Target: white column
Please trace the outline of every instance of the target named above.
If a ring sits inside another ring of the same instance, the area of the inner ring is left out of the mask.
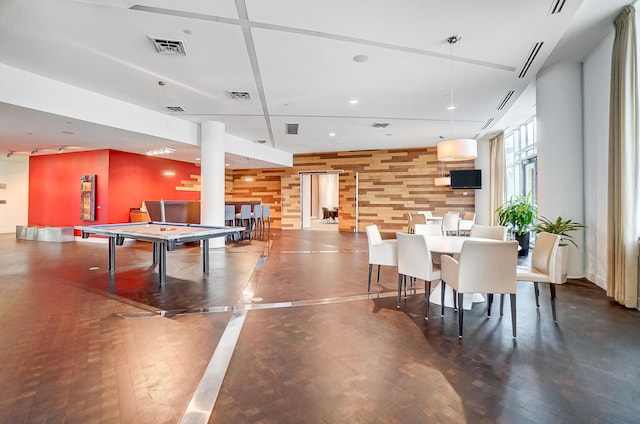
[[[201,124],[201,133],[200,137],[201,147],[201,220],[202,225],[224,226],[225,186],[225,124],[217,122],[208,121]],[[210,248],[215,248],[224,247],[225,243],[225,237],[210,239]]]
[[[584,167],[583,162],[584,150],[583,146],[582,64],[573,62],[561,62],[540,71],[537,76],[536,87],[538,174],[538,198],[539,214],[553,220],[559,215],[584,224]],[[584,277],[584,231],[579,231],[572,234],[579,249],[571,246],[568,273],[569,277]]]

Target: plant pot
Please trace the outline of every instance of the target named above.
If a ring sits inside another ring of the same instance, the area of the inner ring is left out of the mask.
[[[555,260],[553,282],[556,283],[564,283],[567,281],[568,267],[570,251],[570,246],[566,244],[560,244],[558,247]]]
[[[515,240],[517,240],[520,246],[520,250],[518,252],[518,256],[521,257],[525,257],[528,255],[529,251],[530,236],[530,232],[526,232],[525,234],[519,235],[515,234],[514,236]]]

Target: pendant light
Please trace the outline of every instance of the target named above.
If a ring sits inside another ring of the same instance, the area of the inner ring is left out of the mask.
[[[451,139],[440,142],[437,146],[437,160],[445,162],[471,160],[477,158],[477,144],[475,139]],[[446,39],[450,46],[450,96],[451,102],[448,108],[451,112],[451,123],[453,129],[454,119],[453,117],[455,108],[453,92],[453,55],[452,53],[453,45],[461,40],[461,36],[454,35]]]

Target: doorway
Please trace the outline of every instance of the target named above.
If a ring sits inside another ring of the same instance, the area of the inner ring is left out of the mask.
[[[338,231],[339,212],[339,172],[335,171],[327,171],[325,172],[316,172],[300,173],[301,193],[301,229],[306,230],[331,231]]]

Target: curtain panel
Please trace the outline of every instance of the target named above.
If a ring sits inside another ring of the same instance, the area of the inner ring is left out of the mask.
[[[639,150],[638,146],[639,136],[637,69],[635,9],[628,4],[614,21],[615,35],[612,54],[609,137],[608,226],[607,295],[623,305],[632,308],[638,307],[638,238],[640,234],[639,216],[640,206]]]
[[[506,164],[504,142],[504,132],[501,132],[490,140],[490,225],[498,225],[498,218],[495,210],[506,201]]]

